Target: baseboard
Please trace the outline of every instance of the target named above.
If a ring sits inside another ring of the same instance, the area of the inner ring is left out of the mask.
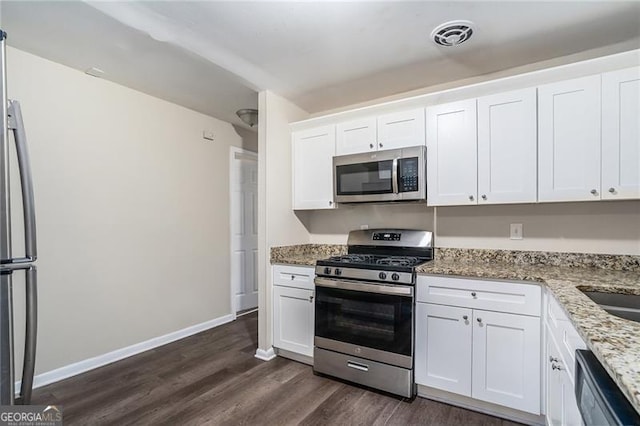
[[[273,347],[268,348],[270,349],[265,350],[258,348],[256,351],[255,357],[264,361],[269,361],[275,358],[276,356]]]
[[[418,396],[453,405],[490,415],[525,424],[538,426],[545,425],[545,416],[541,415],[537,415],[490,403],[464,396],[417,384]]]
[[[60,368],[36,375],[34,379],[34,388],[38,388],[94,369],[155,348],[230,322],[234,320],[234,314],[229,314],[173,332],[160,336],[123,348],[65,366]],[[15,385],[16,393],[20,391],[21,381],[17,381]]]
[[[307,355],[302,355],[289,351],[283,349],[275,348],[276,355],[309,365],[313,367],[313,357],[305,356]]]

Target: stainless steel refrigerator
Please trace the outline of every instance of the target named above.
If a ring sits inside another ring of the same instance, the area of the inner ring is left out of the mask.
[[[37,320],[37,274],[35,264],[37,256],[34,201],[32,179],[20,104],[16,101],[7,99],[6,58],[6,33],[0,29],[0,116],[0,284],[0,405],[30,404],[34,373],[36,344]],[[23,224],[21,231],[24,235],[24,254],[15,255],[12,250],[11,203],[22,202]],[[24,354],[20,395],[15,397],[15,352],[14,331],[17,327],[25,327]],[[26,274],[24,279],[19,281],[25,285],[25,324],[17,324],[14,320],[14,308],[13,291],[14,279],[20,274]],[[10,168],[11,164],[17,164],[17,173],[21,187],[20,194],[13,196],[10,192],[10,178],[12,174]],[[13,142],[15,150],[10,148]]]

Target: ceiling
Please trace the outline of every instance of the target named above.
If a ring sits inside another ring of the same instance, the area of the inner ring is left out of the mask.
[[[592,49],[613,46],[622,49],[640,48],[640,1],[554,1],[538,2],[516,1],[451,1],[447,2],[363,1],[348,2],[308,1],[289,2],[193,1],[84,2],[76,1],[5,1],[0,3],[0,23],[9,35],[8,44],[81,70],[96,67],[106,71],[104,78],[236,124],[240,123],[234,112],[239,108],[257,107],[257,91],[267,89],[286,97],[307,111],[314,113],[445,82],[471,77]],[[475,25],[473,38],[461,46],[450,48],[439,47],[430,41],[429,33],[437,24],[454,19],[471,20]]]

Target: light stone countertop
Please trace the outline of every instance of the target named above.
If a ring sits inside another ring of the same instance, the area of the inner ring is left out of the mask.
[[[417,268],[419,274],[456,276],[517,281],[531,281],[545,285],[559,302],[580,335],[640,414],[640,323],[620,318],[609,314],[583,294],[580,290],[640,295],[640,256],[586,254],[467,249],[436,249],[436,259]],[[317,259],[347,252],[345,246],[308,244],[299,246],[273,247],[271,254],[271,262],[276,263],[314,266]]]

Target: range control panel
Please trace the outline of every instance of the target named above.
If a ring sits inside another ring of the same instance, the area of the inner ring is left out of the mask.
[[[400,241],[401,239],[401,233],[374,233],[373,236],[373,240],[386,241]]]

